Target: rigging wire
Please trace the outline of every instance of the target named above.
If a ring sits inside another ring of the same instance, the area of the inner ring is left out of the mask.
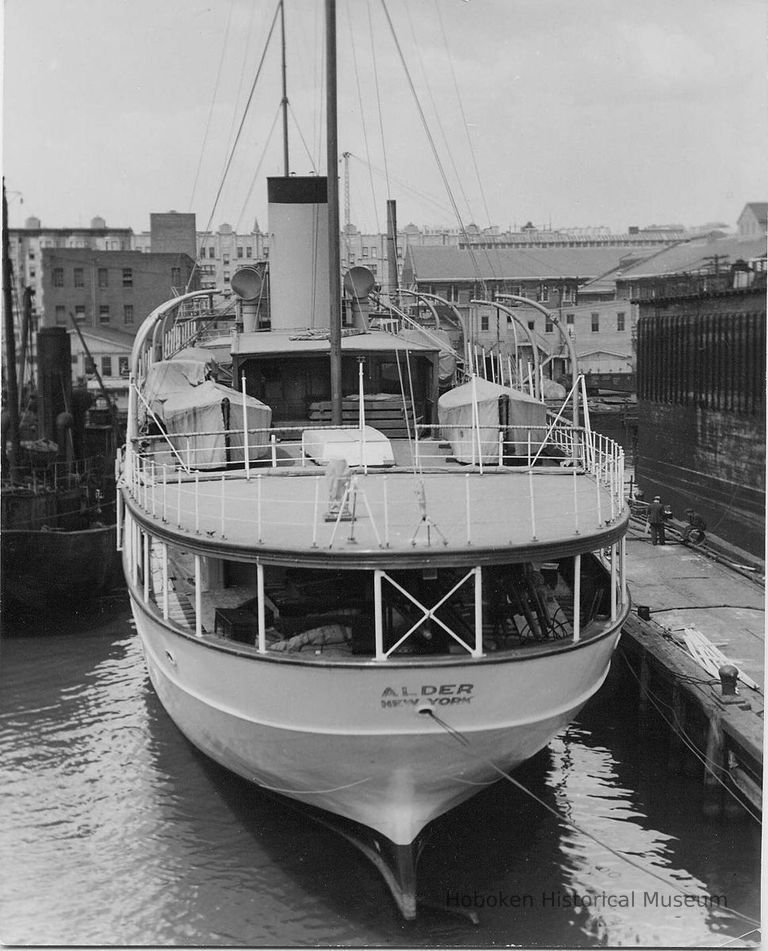
[[[370,161],[370,151],[365,113],[363,102],[355,39],[352,27],[352,19],[350,6],[347,0],[347,21],[350,34],[350,40],[359,106],[366,157]],[[368,173],[372,203],[377,233],[381,233],[378,211],[378,205],[375,192],[372,170],[369,166]]]
[[[469,242],[468,235],[449,183],[432,134],[430,130],[409,69],[407,64],[385,0],[380,1],[385,14],[393,39],[419,114],[422,124],[452,207],[461,232],[467,241],[468,248],[478,282],[483,286],[483,294],[487,296],[486,282],[481,273],[478,262]]]
[[[291,103],[289,102],[288,106],[290,115],[293,120],[301,142],[306,152],[314,174],[317,174],[317,166],[315,160],[303,134],[297,118],[293,110]]]
[[[267,36],[264,47],[239,126],[226,163],[205,230],[207,234],[210,230],[214,215],[240,138],[263,66],[279,13],[281,0],[278,0],[274,15]],[[196,259],[184,291],[188,291],[189,287],[198,264]]]
[[[594,842],[618,858],[640,871],[658,880],[668,888],[685,897],[695,897],[686,889],[649,868],[634,860],[621,851],[616,849],[551,806],[525,785],[500,767],[492,760],[475,751],[469,738],[446,722],[430,707],[420,709],[420,714],[429,716],[450,736],[461,745],[471,751],[477,760],[487,765],[502,778],[531,798],[558,820]],[[761,923],[754,918],[729,907],[728,913],[759,928]]]
[[[380,137],[384,164],[386,186],[387,188],[387,200],[391,199],[390,182],[384,133],[383,118],[376,52],[376,48],[374,37],[372,17],[370,0],[368,0],[367,8],[368,16],[369,35],[371,46],[371,53],[375,84]]]
[[[224,37],[212,96],[199,158],[192,189],[189,205],[189,211],[193,210],[195,195],[211,124],[215,103],[217,98],[222,71],[228,41],[233,9],[235,5],[235,0],[230,0],[230,4],[225,29]]]
[[[239,232],[241,224],[243,219],[262,165],[273,136],[276,125],[280,115],[282,104],[279,104],[277,109],[264,144],[264,147],[254,172],[236,224],[236,232]]]

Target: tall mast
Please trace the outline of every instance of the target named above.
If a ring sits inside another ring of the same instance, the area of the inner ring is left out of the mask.
[[[19,406],[12,297],[11,276],[11,266],[9,249],[8,210],[5,183],[3,179],[2,206],[2,255],[3,301],[4,321],[3,328],[5,339],[6,404],[4,408],[9,414],[9,419],[12,449],[9,469],[12,480],[15,475],[20,453],[19,432]]]
[[[286,60],[286,42],[284,8],[284,0],[281,0],[280,6],[281,24],[281,36],[282,40],[281,47],[282,52],[281,56],[282,72],[282,99],[283,137],[284,169],[284,174],[286,177],[290,175],[289,156],[288,131],[288,112],[287,83]]]
[[[331,398],[332,424],[337,426],[342,424],[341,361],[341,302],[339,200],[338,171],[336,47],[336,0],[325,0],[326,23],[327,155],[327,182],[329,245],[330,348]]]

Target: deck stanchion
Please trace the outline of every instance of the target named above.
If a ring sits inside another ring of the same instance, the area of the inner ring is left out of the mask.
[[[123,536],[122,532],[123,526],[123,500],[121,491],[118,489],[116,496],[116,551],[122,551],[123,545]]]
[[[465,508],[466,530],[466,544],[471,546],[471,521],[470,498],[470,491],[469,474],[465,474]]]
[[[276,436],[274,432],[270,436],[271,462],[273,468],[277,468],[276,442]]]
[[[162,522],[166,524],[167,520],[167,463],[163,463],[163,480],[162,503]]]
[[[167,543],[162,542],[162,573],[163,595],[163,600],[162,607],[164,620],[168,621],[169,615],[169,593],[168,586],[169,582],[168,559],[168,550]]]
[[[617,546],[614,542],[610,548],[611,558],[611,600],[610,604],[611,612],[611,624],[615,623],[617,616]]]
[[[573,497],[574,519],[574,532],[576,535],[580,534],[579,527],[578,496],[578,478],[577,469],[574,459],[574,464],[572,468],[573,478],[572,480],[573,484]]]
[[[388,477],[385,475],[382,480],[383,484],[383,498],[384,520],[384,533],[385,547],[390,548],[388,508]]]
[[[499,467],[503,467],[504,444],[503,433],[500,427],[498,435],[498,463]]]
[[[612,524],[615,517],[615,480],[614,482],[615,471],[614,460],[611,455],[609,465],[609,480],[610,502],[610,520]]]
[[[220,484],[220,532],[222,539],[226,539],[225,526],[225,476],[222,472]]]
[[[529,498],[530,506],[531,536],[533,541],[537,540],[535,516],[535,504],[534,491],[533,472],[532,468],[529,468],[528,473]]]
[[[262,542],[262,475],[258,473],[257,480],[257,533],[258,537],[257,540],[260,545]]]
[[[246,480],[250,480],[250,464],[248,438],[246,381],[244,373],[241,378],[242,398],[243,424],[243,443]]]
[[[195,554],[194,559],[195,573],[194,577],[195,589],[195,633],[197,637],[202,637],[202,589],[201,566],[201,555]]]
[[[375,660],[382,661],[386,659],[384,651],[383,624],[382,585],[382,577],[383,573],[381,569],[374,569],[374,605],[375,627]]]
[[[531,435],[530,428],[527,433],[527,453],[528,459],[527,464],[530,469],[532,462],[532,456]]]
[[[319,509],[319,496],[320,478],[316,476],[315,481],[314,492],[313,517],[312,548],[317,548],[317,533]]]
[[[181,523],[181,471],[179,468],[177,475],[177,526],[180,530],[182,526]]]
[[[153,518],[156,518],[157,494],[156,489],[157,485],[156,472],[156,465],[153,459],[151,464],[152,472],[152,514]]]
[[[598,527],[602,526],[602,507],[601,502],[600,479],[599,468],[595,473],[596,502],[597,510],[597,521]]]
[[[478,565],[473,569],[475,584],[474,609],[475,637],[474,649],[471,651],[473,657],[482,657],[483,623],[482,579],[482,568]]]
[[[150,574],[149,543],[149,534],[145,532],[143,534],[143,599],[146,604],[149,599],[149,578]]]
[[[573,638],[574,644],[580,640],[580,625],[581,579],[581,554],[577,554],[574,558],[574,577],[573,600]]]
[[[257,566],[258,624],[258,650],[261,654],[266,652],[266,633],[265,610],[264,577],[264,567],[262,563],[258,561]]]
[[[199,471],[195,470],[195,486],[194,490],[195,494],[195,533],[199,535],[200,534],[199,511]]]
[[[621,586],[621,600],[622,606],[626,605],[628,601],[628,591],[626,569],[626,537],[622,537],[620,545]]]

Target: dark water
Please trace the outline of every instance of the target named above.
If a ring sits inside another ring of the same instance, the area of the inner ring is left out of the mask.
[[[617,712],[616,697],[604,696],[517,776],[552,808],[701,901],[689,907],[665,907],[678,893],[577,833],[510,784],[502,782],[435,823],[420,865],[421,889],[439,905],[472,903],[481,923],[426,909],[415,923],[403,923],[376,872],[350,845],[206,760],[189,745],[166,716],[151,690],[129,614],[118,598],[90,616],[26,637],[5,637],[2,643],[0,873],[0,940],[7,944],[100,945],[347,945],[589,947],[609,945],[738,947],[751,942],[738,938],[755,926],[733,916],[729,908],[755,918],[759,915],[759,832],[750,819],[721,824],[702,820],[697,785],[666,773],[663,755],[638,743],[630,714]],[[728,908],[705,901],[707,895],[723,896]],[[573,908],[574,893],[591,904]]]

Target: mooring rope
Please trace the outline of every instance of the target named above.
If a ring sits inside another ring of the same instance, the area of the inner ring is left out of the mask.
[[[438,716],[430,706],[418,710],[419,714],[429,716],[449,735],[461,745],[471,750],[477,759],[487,765],[502,778],[527,795],[556,818],[634,868],[656,879],[667,887],[685,897],[699,898],[682,887],[630,858],[625,854],[614,848],[552,807],[522,783],[483,755],[474,751],[471,741],[462,733]],[[731,915],[759,928],[762,924],[757,920],[732,908],[726,909]]]

